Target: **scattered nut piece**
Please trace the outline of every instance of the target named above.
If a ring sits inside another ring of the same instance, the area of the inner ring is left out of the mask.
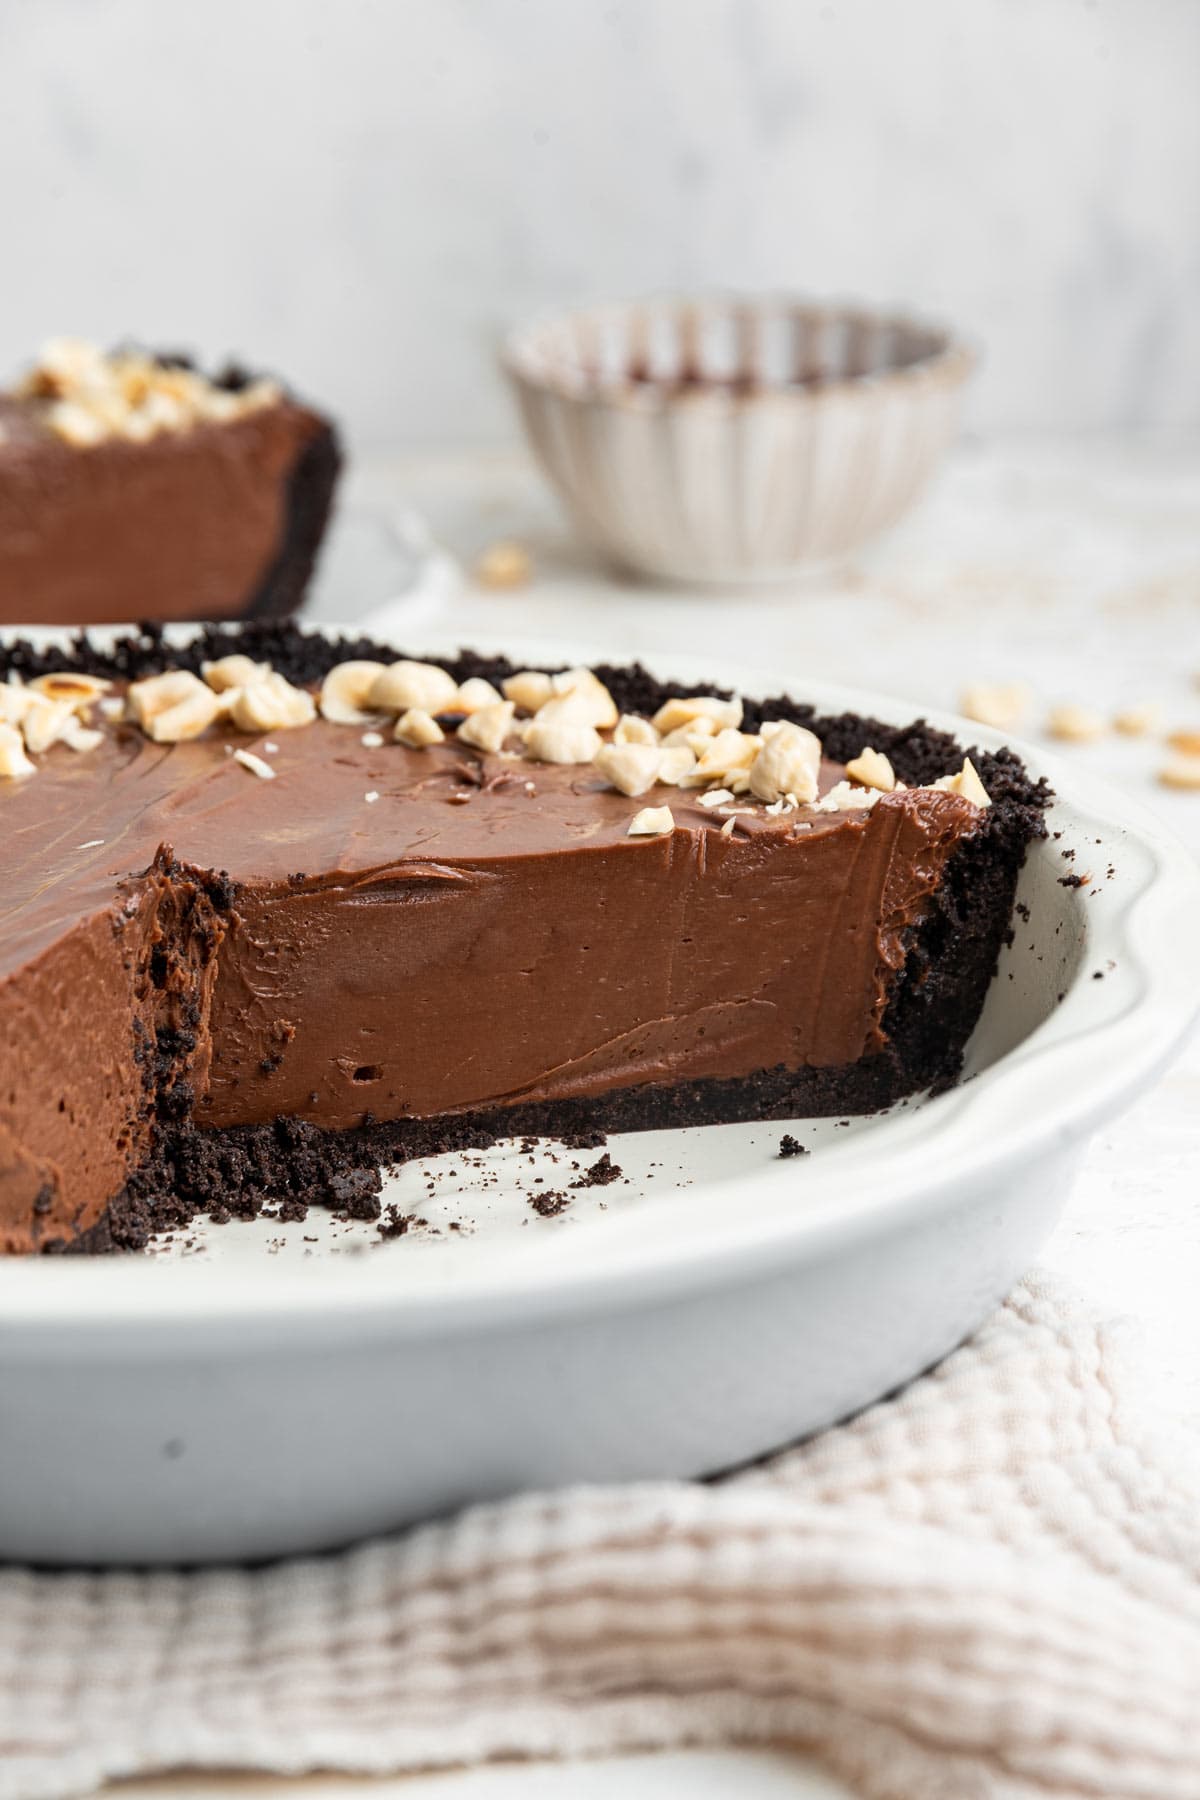
[[[696,757],[693,751],[685,746],[676,746],[661,749],[658,771],[658,779],[662,784],[678,786],[682,784],[695,767]]]
[[[400,717],[396,724],[393,735],[396,740],[410,747],[423,748],[444,741],[444,732],[435,719],[425,709],[411,708]]]
[[[375,723],[376,712],[371,710],[370,697],[376,681],[385,671],[385,664],[368,660],[350,660],[334,666],[325,677],[319,696],[319,706],[322,716],[334,723],[363,725]]]
[[[122,697],[114,696],[101,699],[99,703],[99,709],[102,715],[107,719],[114,722],[124,718],[126,711],[126,702]]]
[[[688,747],[698,756],[706,741],[716,736],[719,728],[711,718],[699,717],[674,728],[663,736],[661,741],[667,748]]]
[[[741,769],[730,772],[726,778],[727,784],[736,796],[750,792],[750,770]]]
[[[91,675],[64,671],[45,674],[34,679],[29,685],[30,689],[55,702],[67,702],[79,713],[86,712],[111,686],[111,682]]]
[[[597,770],[620,792],[632,797],[640,796],[655,784],[662,753],[657,746],[633,743],[602,745],[594,760]]]
[[[1048,716],[1046,728],[1049,735],[1059,740],[1073,742],[1087,742],[1096,740],[1104,734],[1106,727],[1103,716],[1093,709],[1073,703],[1063,703],[1052,708]]]
[[[272,730],[297,728],[310,724],[316,716],[315,703],[307,690],[294,686],[275,670],[270,670],[244,687],[227,690],[230,718],[239,730],[256,733]]]
[[[501,540],[488,547],[479,557],[474,566],[474,577],[480,585],[494,589],[509,589],[525,584],[532,574],[532,560],[527,550],[515,540]]]
[[[893,792],[896,786],[896,777],[889,758],[869,747],[865,747],[858,757],[846,764],[846,776],[865,786],[885,792]]]
[[[730,790],[723,788],[716,788],[697,796],[696,803],[705,809],[721,806],[733,800],[735,796]]]
[[[773,721],[770,733],[764,725],[762,735],[764,742],[749,770],[749,787],[758,799],[770,802],[789,794],[806,803],[817,799],[821,755],[821,743],[810,730],[787,721]]]
[[[380,796],[379,791],[375,790],[370,790],[365,792],[363,797],[366,804],[374,804],[379,800]]]
[[[474,710],[459,704],[459,688],[447,671],[435,664],[409,660],[399,660],[382,669],[369,688],[366,703],[373,710],[400,714],[416,708],[433,716],[440,712]],[[490,702],[500,698],[494,689],[490,689]]]
[[[968,718],[983,725],[1002,730],[1011,728],[1018,724],[1028,711],[1032,700],[1030,689],[1023,683],[970,683],[962,690],[958,709]]]
[[[510,729],[516,708],[512,701],[498,699],[494,702],[475,710],[459,727],[457,735],[460,741],[485,751],[494,753],[500,750]]]
[[[725,822],[720,829],[720,835],[727,838],[731,838],[736,830],[738,825],[738,818],[735,816],[730,818]]]
[[[456,690],[453,702],[443,710],[470,715],[487,707],[504,703],[501,694],[491,683],[480,677],[471,677]]]
[[[76,402],[63,400],[53,403],[46,412],[46,422],[53,433],[73,448],[81,449],[94,447],[110,435],[110,426],[97,410],[92,410]]]
[[[822,812],[869,810],[883,797],[880,790],[856,786],[844,780],[834,785],[824,796],[815,803],[815,810]]]
[[[943,776],[929,785],[935,790],[954,793],[981,807],[986,807],[991,804],[989,796],[972,762],[967,758],[958,774]]]
[[[519,708],[531,714],[535,713],[552,697],[554,690],[551,675],[541,671],[524,670],[506,678],[502,683],[503,694]]]
[[[72,702],[57,702],[49,700],[40,694],[29,692],[27,705],[21,720],[21,729],[27,750],[34,755],[41,754],[62,738],[69,724],[77,720]]]
[[[1200,791],[1200,755],[1187,755],[1179,754],[1171,759],[1158,770],[1158,779],[1161,784],[1172,789],[1188,791]]]
[[[660,741],[659,733],[649,720],[635,715],[621,714],[613,733],[613,742],[619,744],[633,744],[658,745]]]
[[[1151,701],[1142,703],[1122,709],[1115,714],[1112,721],[1113,727],[1120,735],[1132,737],[1147,735],[1160,728],[1163,717],[1163,709],[1160,703]]]
[[[595,759],[601,747],[601,739],[592,725],[582,722],[545,720],[541,713],[531,722],[525,734],[525,752],[536,760],[558,764],[590,763]]]
[[[555,696],[573,695],[582,697],[588,704],[587,721],[600,729],[607,729],[617,725],[619,717],[618,709],[609,691],[590,668],[574,667],[558,673],[551,678]],[[585,716],[577,705],[576,716]]]
[[[78,716],[71,716],[61,734],[61,740],[76,753],[86,753],[100,746],[105,735],[101,730],[86,726]]]
[[[714,779],[725,779],[735,772],[741,770],[749,771],[763,746],[763,740],[755,734],[746,734],[734,728],[721,728],[713,738],[704,741],[698,752],[699,759],[694,773],[686,778],[683,785],[708,782]]]
[[[380,732],[371,730],[363,733],[360,740],[362,746],[371,749],[375,749],[383,747],[385,741],[383,736]]]
[[[741,725],[743,710],[740,698],[725,700],[712,696],[673,697],[665,703],[653,717],[654,726],[664,735],[694,720],[706,718],[717,728],[735,728]]]
[[[263,780],[272,780],[276,778],[276,770],[261,757],[243,748],[238,748],[233,753],[233,759],[254,775]]]
[[[17,780],[33,776],[36,772],[36,766],[27,755],[20,732],[12,724],[0,723],[0,779]]]
[[[1167,738],[1168,747],[1186,757],[1200,756],[1200,730],[1184,729],[1171,732]]]
[[[201,663],[201,673],[204,680],[216,693],[223,693],[229,690],[244,687],[261,680],[270,672],[270,664],[257,662],[243,654],[231,654],[215,661]]]
[[[128,691],[128,704],[131,715],[151,739],[157,742],[170,743],[194,738],[211,725],[223,710],[217,695],[202,681],[189,671],[174,670],[132,684]]]
[[[627,835],[669,835],[674,829],[673,815],[669,806],[643,808],[632,819],[627,830]]]

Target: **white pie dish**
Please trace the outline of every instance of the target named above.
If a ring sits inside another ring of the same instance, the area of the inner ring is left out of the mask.
[[[754,1456],[860,1407],[938,1358],[972,1329],[1022,1272],[1052,1225],[1087,1136],[1155,1077],[1200,1005],[1200,873],[1188,853],[1135,801],[1019,746],[1057,790],[1051,839],[1035,847],[1021,880],[1022,918],[967,1054],[970,1079],[950,1093],[878,1117],[791,1127],[812,1155],[778,1160],[779,1123],[624,1136],[608,1144],[631,1183],[580,1193],[562,1219],[535,1218],[522,1193],[538,1170],[504,1146],[483,1159],[501,1182],[486,1193],[445,1184],[428,1216],[475,1223],[475,1234],[419,1235],[353,1255],[375,1232],[318,1222],[209,1228],[207,1254],[134,1259],[6,1260],[0,1270],[0,1557],[50,1563],[159,1562],[260,1557],[329,1546],[473,1500],[536,1485],[702,1474]],[[909,720],[913,707],[871,693],[794,681],[821,708]],[[780,687],[779,671],[731,670],[672,658],[661,675],[767,693]],[[578,646],[508,646],[546,661],[592,661]],[[1000,744],[1001,737],[950,717],[930,716],[969,743]],[[418,1168],[396,1177],[404,1210],[425,1205]],[[1060,885],[1071,869],[1096,876],[1086,889]]]

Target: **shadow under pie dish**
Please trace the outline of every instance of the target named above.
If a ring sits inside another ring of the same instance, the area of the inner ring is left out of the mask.
[[[800,698],[744,699],[656,680],[638,666],[544,671],[469,652],[425,663],[389,646],[262,626],[39,648],[17,639],[2,649],[0,828],[13,851],[0,874],[0,1235],[6,1250],[136,1248],[198,1213],[299,1216],[309,1203],[368,1218],[379,1208],[380,1165],[525,1133],[550,1135],[871,1112],[915,1091],[953,1083],[1010,924],[1016,878],[1049,796],[1010,751],[971,752],[920,722],[901,728],[851,713],[822,718]]]

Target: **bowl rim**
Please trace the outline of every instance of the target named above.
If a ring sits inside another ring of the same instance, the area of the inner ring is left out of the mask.
[[[763,406],[811,409],[884,390],[890,393],[934,387],[951,391],[962,387],[982,361],[980,349],[947,325],[904,307],[877,306],[858,300],[823,299],[788,290],[754,293],[715,289],[688,293],[669,291],[638,297],[543,309],[504,333],[498,351],[499,366],[515,387],[575,404],[590,404],[651,413],[677,409],[733,412]],[[915,331],[933,340],[932,347],[907,366],[832,377],[812,386],[764,384],[744,391],[715,385],[685,388],[582,369],[578,363],[547,355],[544,339],[566,323],[673,311],[683,316],[738,311],[775,315],[788,312],[823,322],[865,322],[885,329]]]
[[[357,1258],[243,1270],[198,1260],[9,1258],[0,1261],[0,1342],[16,1353],[67,1354],[82,1332],[100,1353],[171,1320],[178,1344],[225,1326],[230,1353],[253,1332],[282,1344],[288,1330],[322,1341],[368,1336],[437,1338],[668,1299],[839,1253],[922,1220],[953,1213],[975,1189],[1075,1146],[1158,1075],[1200,1011],[1200,942],[1192,928],[1200,900],[1200,863],[1142,801],[1040,750],[940,709],[921,716],[969,746],[1011,747],[1055,788],[1054,829],[1117,857],[1116,879],[1088,890],[1064,889],[1064,904],[1074,907],[1087,941],[1056,1010],[1021,1041],[975,1077],[913,1109],[882,1116],[877,1128],[805,1159],[805,1202],[797,1205],[795,1163],[775,1161],[749,1178],[718,1180],[688,1208],[689,1232],[669,1234],[651,1250],[611,1215],[576,1260],[537,1253],[443,1288],[406,1292],[394,1245]],[[647,653],[647,662],[672,681],[767,693],[780,687],[779,669],[716,666],[710,658]],[[911,722],[913,703],[870,690],[806,679],[791,684],[822,709]],[[474,633],[477,648],[570,666],[610,658],[603,646]],[[424,654],[451,654],[457,639],[434,631],[420,633]],[[1089,978],[1099,960],[1112,962],[1119,973],[1100,983]],[[1120,871],[1120,848],[1142,869],[1137,881]]]

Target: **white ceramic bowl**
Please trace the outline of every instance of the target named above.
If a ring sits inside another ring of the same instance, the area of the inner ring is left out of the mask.
[[[530,443],[581,534],[620,563],[653,576],[695,583],[735,584],[784,579],[803,566],[842,556],[885,530],[908,508],[928,480],[957,428],[960,398],[974,358],[946,332],[901,316],[787,300],[710,299],[607,305],[548,318],[512,333],[502,353]]]
[[[207,1254],[109,1260],[9,1260],[0,1264],[0,1557],[46,1562],[142,1562],[259,1557],[328,1546],[493,1495],[569,1482],[697,1475],[742,1461],[859,1408],[936,1360],[976,1326],[1025,1269],[1052,1225],[1088,1136],[1152,1080],[1179,1041],[1200,1001],[1200,871],[1186,851],[1133,800],[1028,749],[1022,753],[1058,789],[1051,840],[1034,847],[1019,888],[1030,915],[1006,952],[967,1055],[970,1079],[949,1093],[844,1127],[831,1120],[792,1126],[812,1154],[779,1161],[780,1123],[630,1135],[609,1143],[631,1182],[578,1194],[561,1219],[535,1219],[522,1194],[535,1169],[509,1146],[482,1159],[500,1184],[487,1190],[480,1172],[427,1202],[419,1166],[401,1171],[391,1197],[443,1224],[466,1218],[474,1233],[417,1234],[368,1251],[373,1232],[317,1219],[290,1229],[263,1222],[209,1229]],[[908,720],[912,707],[869,692],[794,682],[819,706]],[[674,661],[661,672],[701,686],[718,675],[752,693],[777,689],[781,675]],[[595,660],[576,645],[509,646],[510,650],[563,663]],[[935,715],[969,743],[999,744],[998,734]],[[1097,872],[1092,888],[1063,888],[1070,867]]]

